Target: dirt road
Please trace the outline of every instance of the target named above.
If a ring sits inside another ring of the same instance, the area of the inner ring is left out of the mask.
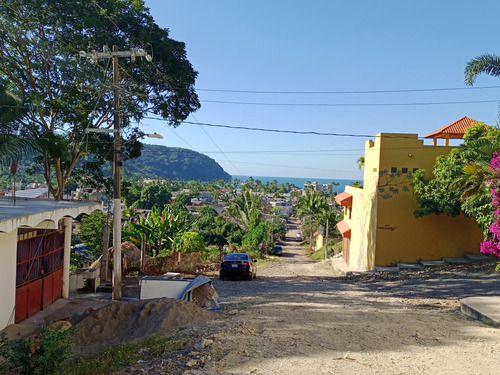
[[[285,244],[283,258],[259,268],[259,277],[252,282],[238,281],[215,281],[215,286],[227,311],[237,309],[238,313],[227,320],[210,337],[214,342],[209,359],[200,370],[238,374],[490,374],[498,374],[500,366],[500,330],[468,319],[459,312],[458,298],[469,295],[497,293],[500,287],[499,276],[490,272],[459,270],[438,273],[391,276],[387,281],[382,278],[338,279],[329,264],[310,261],[304,254],[302,248],[293,240],[294,230],[288,233],[291,240]]]
[[[336,276],[328,262],[313,262],[304,255],[304,251],[295,240],[295,228],[291,228],[283,256],[271,262],[259,263],[257,280],[249,281],[220,281],[214,277],[214,284],[223,306],[218,318],[196,329],[200,342],[193,352],[188,351],[182,356],[162,358],[135,369],[134,373],[199,375],[214,374],[336,374],[433,374],[498,374],[500,366],[500,330],[468,319],[459,312],[459,299],[466,296],[497,294],[500,289],[500,278],[491,265],[397,274],[345,277]]]

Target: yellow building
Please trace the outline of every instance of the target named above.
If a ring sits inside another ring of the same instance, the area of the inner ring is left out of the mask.
[[[465,129],[475,124],[475,120],[464,117],[426,136],[434,139],[434,145],[425,145],[416,134],[378,133],[374,140],[366,141],[365,150],[364,181],[363,189],[347,185],[344,192],[336,196],[336,201],[344,207],[344,220],[337,224],[343,236],[343,257],[348,266],[361,270],[371,270],[378,266],[396,265],[401,262],[413,263],[422,260],[435,260],[444,257],[458,257],[468,254],[479,254],[479,244],[482,239],[482,231],[474,221],[462,215],[454,218],[445,214],[425,216],[417,219],[413,212],[419,207],[406,175],[418,169],[425,169],[427,179],[433,178],[432,171],[437,156],[449,153],[453,147],[449,146],[448,138],[463,138]],[[445,145],[441,146],[437,145],[437,138],[445,138]],[[391,193],[391,188],[399,189],[397,193]]]

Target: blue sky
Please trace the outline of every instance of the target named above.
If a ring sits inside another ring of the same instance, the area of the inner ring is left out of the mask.
[[[170,37],[186,43],[187,57],[199,75],[195,85],[203,107],[187,120],[196,124],[183,124],[174,130],[158,120],[143,121],[143,131],[161,133],[165,139],[153,143],[174,147],[188,148],[205,154],[216,160],[230,175],[277,176],[340,179],[362,179],[355,162],[364,153],[365,135],[372,136],[380,132],[413,133],[423,136],[464,116],[497,125],[500,88],[483,88],[500,85],[500,79],[481,75],[474,84],[477,89],[426,91],[430,89],[464,88],[463,73],[466,61],[485,53],[500,54],[500,34],[498,30],[499,1],[426,0],[414,1],[261,0],[145,0],[159,26],[170,29]],[[241,127],[343,134],[350,136],[324,136],[240,130],[199,125],[204,123]],[[389,92],[398,90],[425,90],[406,92]],[[492,101],[484,103],[462,103],[475,101]],[[228,92],[224,90],[253,92]],[[434,104],[460,102],[456,104]]]

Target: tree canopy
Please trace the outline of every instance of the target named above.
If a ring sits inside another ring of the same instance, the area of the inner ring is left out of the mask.
[[[310,243],[312,247],[313,228],[317,223],[314,222],[314,219],[324,215],[329,208],[325,195],[321,192],[313,190],[307,190],[305,196],[302,196],[296,206],[297,212],[298,217],[308,219],[309,229],[308,231]]]
[[[480,227],[487,230],[493,219],[492,198],[489,182],[491,176],[489,164],[494,152],[500,146],[500,129],[483,124],[479,123],[466,131],[464,144],[454,149],[447,155],[443,155],[437,158],[433,170],[434,178],[430,180],[425,180],[423,171],[418,171],[413,174],[413,187],[419,207],[414,214],[418,217],[430,214],[447,214],[453,216],[463,213],[468,216],[475,219]]]
[[[9,92],[22,99],[26,113],[7,128],[2,125],[2,132],[38,140],[43,151],[38,159],[51,193],[60,200],[65,186],[78,176],[99,174],[103,161],[113,159],[112,138],[109,134],[85,135],[86,128],[110,128],[113,111],[110,59],[91,61],[79,58],[79,51],[96,50],[115,45],[121,50],[144,48],[153,58],[152,63],[138,57],[135,62],[127,58],[120,58],[120,77],[119,88],[121,99],[120,114],[123,130],[121,134],[124,141],[134,139],[141,135],[138,124],[146,116],[153,114],[159,116],[172,126],[177,126],[201,105],[193,87],[197,74],[187,59],[184,43],[169,39],[169,32],[156,24],[142,0],[110,0],[103,2],[80,0],[0,0],[0,80],[4,81]],[[123,152],[130,157],[139,156],[141,145],[136,141],[130,141]],[[78,160],[86,153],[94,154],[93,163],[86,163],[84,170],[77,167]]]

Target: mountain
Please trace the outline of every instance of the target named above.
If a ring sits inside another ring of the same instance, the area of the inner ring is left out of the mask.
[[[125,161],[123,165],[123,171],[124,175],[132,175],[152,178],[156,177],[166,179],[177,180],[193,180],[210,181],[219,179],[230,180],[231,176],[213,159],[203,154],[190,150],[181,148],[144,144],[141,157],[134,159]]]

